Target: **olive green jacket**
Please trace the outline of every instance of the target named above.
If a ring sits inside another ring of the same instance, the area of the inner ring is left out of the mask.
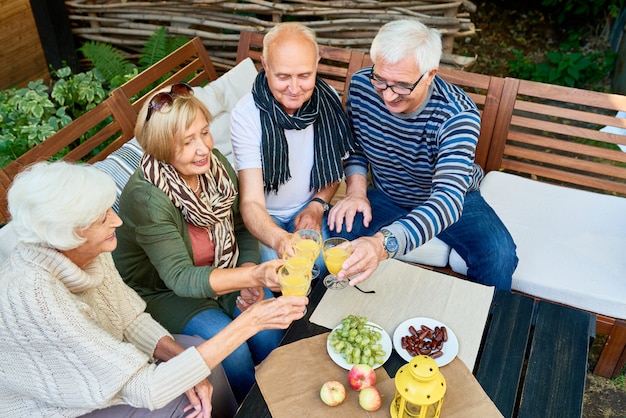
[[[118,246],[113,253],[116,266],[125,282],[136,291],[147,303],[147,311],[171,333],[180,333],[191,318],[201,311],[218,308],[232,316],[237,292],[222,296],[218,300],[208,281],[214,266],[198,267],[194,265],[192,247],[187,226],[181,211],[177,209],[165,193],[145,179],[142,169],[138,168],[128,181],[120,197],[119,214],[124,223],[117,231]],[[240,251],[238,265],[247,262],[257,263],[259,259],[259,244],[245,228],[238,210],[239,198],[233,204],[236,240]],[[213,151],[226,167],[233,182],[238,187],[236,174],[231,165],[219,151]]]

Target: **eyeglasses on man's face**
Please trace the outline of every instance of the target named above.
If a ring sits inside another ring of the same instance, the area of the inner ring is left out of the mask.
[[[151,100],[148,106],[146,121],[150,120],[153,111],[164,112],[170,108],[177,97],[186,97],[194,95],[193,89],[189,84],[182,82],[171,86],[170,92],[161,92],[156,94]]]
[[[374,73],[374,67],[372,67],[369,77],[371,83],[375,89],[381,92],[389,88],[396,94],[403,96],[410,95],[420,82],[422,79],[428,72],[422,74],[416,82],[411,86],[406,86],[396,85],[390,84],[385,81],[378,79]]]

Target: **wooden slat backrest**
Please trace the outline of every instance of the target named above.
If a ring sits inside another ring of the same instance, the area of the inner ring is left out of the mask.
[[[606,126],[626,129],[626,119],[616,118],[617,111],[626,109],[626,96],[591,91],[530,81],[507,78],[501,101],[500,114],[503,126],[509,119],[508,128],[494,135],[488,163],[489,169],[502,169],[513,173],[554,183],[604,193],[626,195],[626,154],[619,149],[617,145],[626,145],[626,136],[599,131]]]
[[[471,73],[446,67],[440,67],[438,71],[438,75],[447,81],[463,89],[476,104],[481,112],[481,126],[478,143],[476,151],[475,161],[485,169],[491,145],[491,139],[497,126],[496,121],[500,104],[500,99],[504,85],[504,78]],[[369,55],[364,55],[363,61],[361,67],[371,66],[373,63]]]
[[[345,94],[349,81],[350,75],[355,71],[359,69],[362,62],[363,53],[343,48],[319,45],[320,58],[321,58],[317,69],[318,75],[336,90],[342,99],[342,103],[345,104]],[[238,63],[249,56],[254,62],[258,70],[262,69],[261,60],[264,34],[242,31],[239,40],[236,63]]]
[[[94,162],[103,159],[134,136],[134,127],[140,107],[154,92],[166,85],[184,80],[193,85],[201,85],[217,78],[217,73],[199,37],[192,40],[155,64],[111,93],[109,98],[62,129],[0,170],[0,225],[8,220],[9,214],[7,209],[6,194],[14,177],[27,166],[33,163],[54,158],[65,148],[80,141],[71,151],[62,157],[64,160]],[[105,126],[95,134],[89,134],[92,130],[103,125]],[[159,82],[158,86],[144,93],[154,82]],[[94,153],[99,147],[103,148]],[[112,138],[111,142],[106,144]]]

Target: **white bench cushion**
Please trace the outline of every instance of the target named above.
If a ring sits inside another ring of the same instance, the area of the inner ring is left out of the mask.
[[[116,184],[117,196],[116,200],[113,205],[113,209],[117,214],[119,206],[119,197],[123,189],[129,178],[134,172],[138,166],[143,154],[143,150],[135,138],[132,139],[113,152],[103,160],[93,163],[93,166],[109,174],[114,180]]]
[[[240,99],[246,94],[251,91],[254,81],[258,72],[251,58],[247,58],[214,81],[203,87],[194,87],[194,95],[205,104],[214,118],[210,126],[210,130],[215,142],[215,147],[233,164],[232,148],[230,134],[230,115],[231,111]]]
[[[398,258],[399,260],[438,267],[442,267],[447,266],[451,249],[451,247],[436,237],[421,246]]]
[[[512,289],[525,293],[612,317],[626,318],[626,199],[549,184],[506,173],[491,171],[484,179],[480,188],[482,194],[506,225],[516,242],[519,264],[513,276]],[[450,256],[450,265],[454,271],[465,274],[467,270],[465,263],[454,249]]]

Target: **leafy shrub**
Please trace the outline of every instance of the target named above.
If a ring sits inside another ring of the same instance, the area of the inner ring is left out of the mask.
[[[68,66],[51,72],[55,80],[51,87],[44,85],[41,79],[30,82],[26,88],[14,88],[0,91],[0,168],[4,166],[61,129],[72,121],[104,101],[110,92],[138,74],[188,41],[186,37],[168,37],[166,28],[162,27],[154,32],[144,45],[138,66],[126,59],[123,52],[108,44],[87,41],[79,50],[93,63],[93,70],[74,74]],[[94,128],[86,137],[95,134],[99,128]]]
[[[620,10],[624,4],[624,0],[595,0],[591,1],[587,0],[542,0],[542,5],[553,8],[557,14],[557,20],[560,24],[575,15],[592,19],[607,17],[605,14],[614,18],[618,16]]]
[[[587,51],[579,44],[580,34],[576,33],[571,33],[566,41],[561,44],[557,50],[545,53],[545,60],[536,63],[531,57],[525,56],[523,51],[513,49],[516,59],[508,62],[510,74],[514,77],[536,81],[575,87],[585,88],[598,82],[611,73],[616,59],[616,54],[607,46],[607,50],[593,51]]]
[[[95,72],[101,75],[109,84],[111,90],[115,89],[147,68],[189,41],[189,39],[181,36],[173,37],[169,37],[167,31],[166,27],[161,27],[154,32],[147,40],[142,48],[140,56],[138,60],[138,66],[128,60],[123,52],[109,44],[97,42],[89,41],[83,44],[79,49],[84,56],[92,63]]]
[[[108,93],[103,87],[103,79],[90,71],[73,75],[69,67],[64,67],[52,73],[57,79],[51,90],[41,79],[29,83],[27,88],[14,88],[0,91],[0,167],[4,167],[8,163],[44,140],[105,99]]]

